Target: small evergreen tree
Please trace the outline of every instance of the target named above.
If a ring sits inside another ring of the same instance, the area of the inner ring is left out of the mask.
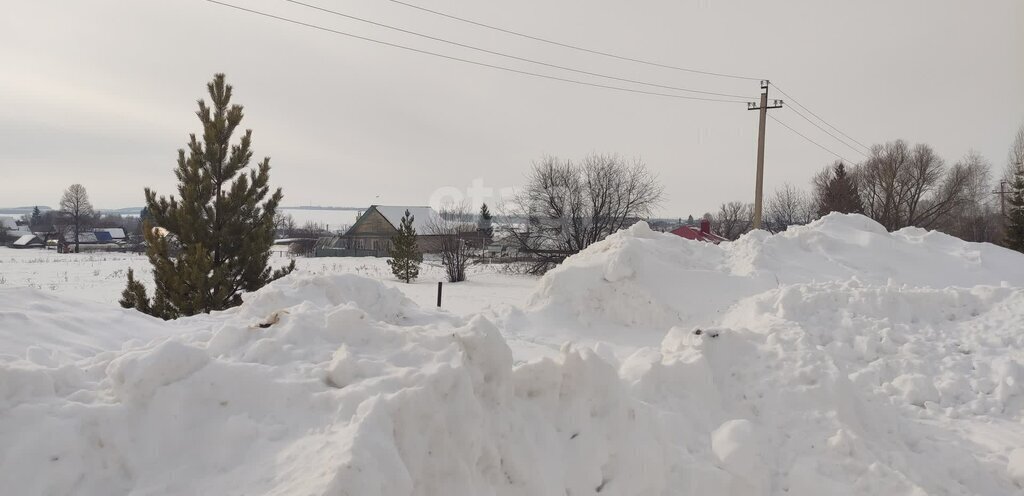
[[[203,126],[201,141],[192,133],[187,150],[179,149],[176,171],[179,197],[159,197],[149,188],[145,189],[147,218],[144,222],[143,234],[147,243],[147,255],[153,267],[155,290],[151,303],[136,287],[131,276],[123,303],[131,303],[133,307],[165,319],[226,309],[241,304],[241,293],[259,289],[271,281],[294,270],[294,261],[284,269],[272,271],[268,264],[274,233],[273,218],[282,197],[280,188],[269,195],[269,158],[265,158],[253,169],[246,171],[251,159],[251,130],[246,130],[237,144],[231,144],[232,135],[243,117],[243,106],[230,104],[232,87],[226,83],[224,74],[217,74],[207,86],[212,106],[200,99],[196,113]]]
[[[129,268],[127,276],[128,279],[126,288],[122,291],[122,296],[119,303],[122,307],[128,309],[133,308],[144,313],[152,314],[150,303],[145,286],[134,278],[134,274],[133,269]]]
[[[821,217],[831,212],[852,213],[863,213],[863,207],[856,183],[848,174],[843,163],[839,161],[834,167],[833,171],[824,188],[819,194],[818,203],[818,213]]]
[[[136,224],[135,230],[135,234],[142,235],[144,232],[144,227],[148,224],[146,223],[152,224],[152,220],[149,215],[148,208],[144,206],[140,210],[138,220]]]
[[[36,205],[33,209],[31,216],[29,220],[29,226],[37,226],[42,224],[42,217],[40,209]]]
[[[1007,222],[1005,242],[1008,248],[1024,253],[1024,165],[1016,164],[1014,170],[1011,186],[1011,193],[1009,201],[1010,207],[1007,213],[1008,218]]]
[[[417,235],[413,224],[414,218],[407,209],[401,221],[399,233],[393,237],[389,253],[390,258],[387,262],[395,276],[399,279],[408,283],[417,278],[422,257],[417,247]]]
[[[490,237],[493,235],[492,216],[486,203],[483,203],[480,211],[477,230],[485,235],[485,236]]]

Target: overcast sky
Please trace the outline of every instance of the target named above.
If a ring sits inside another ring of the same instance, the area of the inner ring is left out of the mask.
[[[697,215],[729,200],[752,201],[758,116],[740,104],[691,101],[621,92],[523,76],[391,48],[260,17],[199,0],[147,1],[5,1],[0,29],[0,206],[55,205],[64,187],[76,182],[84,184],[97,208],[141,206],[143,186],[173,194],[175,152],[200,125],[192,112],[214,72],[225,72],[247,114],[242,127],[253,128],[256,157],[271,156],[271,181],[285,190],[285,205],[425,204],[440,191],[467,191],[474,180],[495,192],[519,185],[531,162],[547,154],[574,159],[596,151],[642,158],[663,180],[667,194],[663,216]],[[868,145],[898,138],[931,144],[950,163],[974,148],[1001,170],[1014,132],[1024,121],[1024,3],[1019,0],[965,1],[832,1],[622,0],[558,1],[406,0],[416,4],[551,39],[678,66],[770,79],[793,97],[855,139]],[[759,82],[682,73],[575,52],[452,21],[383,0],[303,0],[343,12],[485,48],[591,71],[659,84],[756,97]],[[278,0],[224,0],[347,32],[504,66],[604,84],[626,85],[474,52],[362,24]],[[836,157],[768,120],[765,191],[789,182],[804,186],[811,175]],[[861,157],[785,108],[771,114],[846,158],[857,162]]]

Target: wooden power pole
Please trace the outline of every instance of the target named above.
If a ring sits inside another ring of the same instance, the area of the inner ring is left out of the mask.
[[[1007,180],[1001,180],[999,184],[999,191],[993,191],[993,194],[998,195],[1000,198],[1001,214],[1004,219],[1006,218],[1005,196],[1010,193],[1005,189],[1007,184]]]
[[[758,229],[762,227],[763,182],[765,131],[767,110],[777,108],[781,108],[783,104],[782,100],[774,100],[771,106],[768,105],[768,88],[770,84],[769,80],[761,80],[761,87],[762,91],[759,105],[753,102],[748,102],[748,110],[759,110],[759,123],[755,196],[753,219],[753,228]]]

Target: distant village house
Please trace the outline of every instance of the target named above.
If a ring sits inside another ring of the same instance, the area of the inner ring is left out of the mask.
[[[441,220],[438,213],[430,206],[395,206],[371,205],[344,234],[320,238],[314,249],[314,256],[357,256],[388,257],[393,239],[398,234],[402,219],[407,209],[414,218],[413,226],[417,233],[417,244],[421,253],[434,253],[439,251],[443,235],[432,234],[432,229]],[[468,231],[457,235],[468,242],[481,245],[485,242],[482,234],[475,231]]]
[[[707,219],[701,219],[699,227],[688,225],[682,225],[669,232],[687,239],[718,244],[728,239],[711,232],[711,222]]]

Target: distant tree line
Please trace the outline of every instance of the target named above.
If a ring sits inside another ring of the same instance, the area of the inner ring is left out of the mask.
[[[1007,192],[1005,199],[993,194],[992,164],[973,150],[950,164],[942,158],[927,144],[912,145],[901,139],[873,146],[868,157],[858,165],[836,162],[822,169],[811,178],[809,191],[791,184],[783,184],[765,199],[762,223],[764,229],[774,233],[784,231],[790,226],[806,224],[831,212],[858,213],[873,219],[890,231],[912,226],[942,231],[969,241],[1002,243],[1012,247],[1024,246],[1024,234],[1015,234],[1018,225],[1024,225],[1024,208],[1016,206],[1024,203],[1024,176],[1020,165],[1024,158],[1024,125],[1017,134],[1001,179]],[[734,240],[752,228],[753,204],[735,201],[723,203],[715,213],[705,213],[716,233]],[[1019,244],[1014,241],[1016,235],[1023,239]]]
[[[71,245],[77,253],[77,241],[80,233],[90,232],[93,228],[122,228],[126,234],[141,233],[141,217],[127,216],[116,213],[97,211],[90,202],[86,188],[81,184],[76,183],[69,186],[64,192],[58,202],[59,208],[42,210],[37,206],[33,207],[32,212],[21,216],[20,224],[28,227],[32,232],[48,234],[72,240]],[[5,232],[0,229],[0,242],[10,241],[5,238]]]
[[[330,234],[328,225],[310,220],[300,226],[291,214],[279,212],[275,214],[273,223],[276,237],[281,238],[316,238]],[[335,231],[342,230],[345,226],[336,226]]]

